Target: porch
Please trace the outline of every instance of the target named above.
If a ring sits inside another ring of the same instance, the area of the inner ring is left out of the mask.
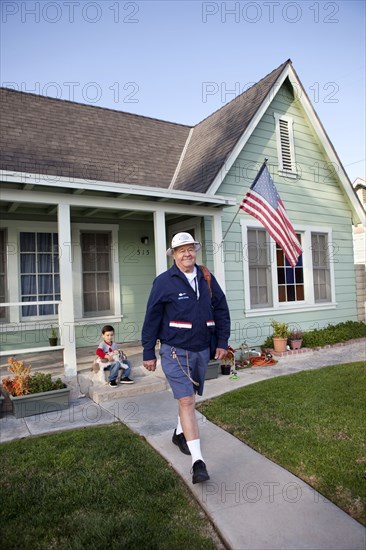
[[[8,355],[27,351],[27,359],[41,368],[70,377],[83,375],[89,364],[87,344],[91,342],[93,353],[100,336],[100,328],[106,322],[112,324],[121,340],[132,339],[140,334],[148,294],[154,277],[167,269],[166,249],[173,230],[179,223],[188,224],[193,217],[197,226],[197,237],[204,242],[203,252],[221,286],[225,291],[225,268],[218,250],[222,241],[222,220],[223,208],[235,205],[235,199],[213,195],[147,187],[142,188],[111,182],[89,182],[59,177],[56,182],[36,175],[19,173],[3,173],[4,178],[0,211],[3,215],[2,226],[4,245],[4,291],[0,306],[4,312],[1,327],[4,347],[0,354],[2,364]],[[59,335],[60,349],[49,351],[46,336],[52,323]],[[99,243],[93,247],[86,238],[93,234],[107,238],[106,252]],[[38,236],[42,234],[53,235],[48,248],[44,245],[38,248]],[[39,349],[34,352],[26,342],[39,343]],[[31,246],[27,235],[31,235],[37,246]]]
[[[134,341],[121,346],[131,362],[133,367],[131,375],[135,382],[133,385],[122,385],[112,388],[108,384],[103,385],[92,370],[92,366],[95,356],[95,345],[76,349],[77,377],[77,386],[74,397],[79,397],[81,393],[89,397],[97,403],[114,400],[123,397],[128,397],[165,390],[168,387],[160,365],[154,373],[148,372],[142,365],[142,347],[140,341]],[[20,353],[15,356],[19,360],[24,360],[27,366],[31,365],[33,373],[37,371],[49,373],[54,377],[64,377],[65,373],[62,349],[51,349],[46,352]],[[7,370],[7,358],[1,356],[0,375],[1,379],[10,374]]]

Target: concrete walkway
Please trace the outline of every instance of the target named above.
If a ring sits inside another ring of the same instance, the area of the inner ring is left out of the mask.
[[[232,549],[265,550],[310,550],[365,550],[366,532],[365,528],[297,477],[275,464],[209,421],[197,412],[200,429],[203,452],[211,478],[208,483],[192,485],[190,472],[191,464],[190,457],[183,455],[170,440],[176,423],[177,406],[169,389],[156,393],[120,398],[113,401],[97,404],[87,398],[74,400],[68,410],[20,419],[6,414],[0,421],[0,442],[62,430],[121,421],[146,439],[171,465],[187,484],[205,510],[228,547]],[[360,342],[348,345],[280,359],[276,366],[264,368],[253,368],[238,372],[239,380],[230,380],[228,376],[206,381],[204,399],[210,398],[243,386],[273,377],[349,361],[366,361],[366,342]]]

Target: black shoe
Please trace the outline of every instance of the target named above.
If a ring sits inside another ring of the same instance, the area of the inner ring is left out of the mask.
[[[117,384],[116,380],[113,380],[109,382],[109,386],[115,387],[119,385]]]
[[[120,384],[133,384],[134,382],[134,381],[127,377],[122,377],[120,380]]]
[[[206,481],[210,479],[210,477],[208,474],[205,463],[201,460],[197,460],[193,465],[192,470],[193,473],[192,478],[192,483],[194,484]]]
[[[174,444],[178,446],[181,452],[187,455],[191,455],[191,453],[187,444],[185,437],[183,433],[177,435],[176,432],[176,428],[173,435],[172,440]]]

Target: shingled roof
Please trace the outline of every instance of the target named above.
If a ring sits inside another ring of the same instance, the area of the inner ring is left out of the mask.
[[[274,84],[290,60],[288,60],[257,83],[194,127],[189,143],[173,188],[183,190],[193,190],[197,192],[206,192],[229,155],[244,132]]]
[[[0,115],[1,134],[0,139],[0,160],[2,169],[23,172],[58,175],[73,178],[135,184],[143,186],[168,187],[171,181],[191,127],[118,111],[1,88],[1,99],[2,111]]]
[[[174,189],[196,192],[206,192],[270,90],[290,60],[288,60],[256,84],[194,127],[168,122],[134,114],[1,88],[1,106],[0,166],[3,170],[47,174],[91,180],[107,181],[168,188],[176,174],[173,185]]]

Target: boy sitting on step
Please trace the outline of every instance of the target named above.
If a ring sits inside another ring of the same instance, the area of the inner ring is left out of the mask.
[[[112,388],[117,386],[117,378],[119,369],[122,368],[123,372],[120,381],[121,384],[131,384],[135,382],[129,378],[132,367],[126,356],[122,350],[119,350],[117,344],[113,342],[114,334],[114,328],[110,325],[105,325],[102,329],[103,340],[99,345],[96,351],[97,357],[98,355],[97,361],[102,369],[110,371],[109,378],[109,384]]]

